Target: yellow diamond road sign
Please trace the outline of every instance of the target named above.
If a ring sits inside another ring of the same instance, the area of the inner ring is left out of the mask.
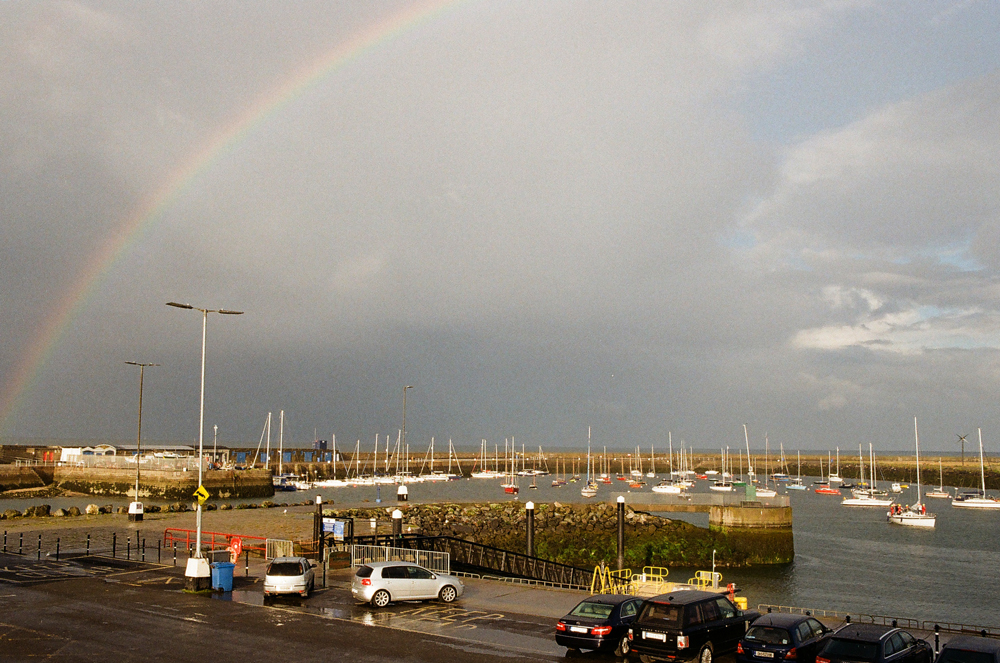
[[[197,497],[199,504],[204,504],[209,497],[209,493],[202,484],[193,494],[196,498]]]

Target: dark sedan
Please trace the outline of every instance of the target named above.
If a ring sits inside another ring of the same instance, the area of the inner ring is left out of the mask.
[[[560,646],[564,646],[571,650],[603,650],[612,651],[616,656],[623,657],[628,655],[630,648],[628,629],[636,614],[643,600],[629,595],[594,595],[582,601],[556,624],[556,641]]]
[[[739,663],[759,663],[763,661],[795,661],[799,663],[814,663],[820,639],[832,631],[810,616],[776,613],[768,613],[755,620],[737,646],[736,658]]]
[[[828,637],[818,651],[815,659],[816,663],[930,663],[933,658],[932,648],[927,642],[916,638],[906,631],[897,628],[867,624],[849,624]]]
[[[991,638],[971,636],[956,636],[947,642],[942,648],[935,663],[1000,663],[1000,641]]]

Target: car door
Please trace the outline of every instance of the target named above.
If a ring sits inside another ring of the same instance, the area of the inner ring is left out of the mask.
[[[438,581],[435,575],[428,570],[418,566],[408,566],[407,569],[411,583],[411,598],[416,599],[429,599],[437,597],[438,587]]]
[[[884,643],[884,659],[885,663],[906,663],[907,659],[906,649],[899,631],[889,636]]]
[[[411,598],[412,593],[411,589],[412,585],[406,566],[387,566],[382,568],[382,577],[392,598],[403,600]]]
[[[744,621],[738,618],[738,612],[735,606],[726,598],[721,596],[714,599],[715,611],[718,615],[719,625],[715,628],[720,631],[720,643],[716,645],[716,652],[720,652],[719,646],[725,647],[722,651],[726,652],[735,650],[738,642],[745,633]]]
[[[903,659],[908,663],[925,663],[928,657],[926,648],[921,645],[919,641],[908,632],[902,631],[897,634],[900,638],[902,645]]]

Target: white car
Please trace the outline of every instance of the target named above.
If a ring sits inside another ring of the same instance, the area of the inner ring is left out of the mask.
[[[279,557],[272,560],[265,573],[263,592],[265,598],[280,594],[298,594],[306,598],[314,586],[314,564],[304,557]]]
[[[459,578],[443,573],[433,572],[416,564],[407,562],[391,561],[393,562],[375,562],[361,565],[352,580],[352,595],[358,600],[371,603],[375,607],[384,607],[392,601],[403,600],[418,600],[439,599],[446,603],[452,602],[464,593],[464,585]]]

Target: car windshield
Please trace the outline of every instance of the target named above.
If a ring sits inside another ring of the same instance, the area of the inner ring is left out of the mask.
[[[602,619],[608,618],[613,610],[613,605],[588,601],[583,601],[574,608],[570,613],[572,616]]]
[[[957,649],[951,649],[946,647],[942,652],[940,657],[937,663],[994,663],[994,655],[990,653]]]
[[[272,562],[267,570],[266,575],[275,576],[297,576],[302,575],[303,571],[301,565],[296,562]]]
[[[834,657],[839,658],[874,661],[877,657],[878,649],[877,643],[835,638],[833,638],[828,641],[823,650],[824,656],[828,658]]]
[[[744,636],[746,640],[751,641],[774,645],[788,645],[791,641],[789,632],[784,629],[770,626],[753,626],[748,630]]]
[[[641,622],[659,622],[660,626],[676,628],[681,627],[682,608],[681,606],[649,602],[645,604],[638,619]]]

